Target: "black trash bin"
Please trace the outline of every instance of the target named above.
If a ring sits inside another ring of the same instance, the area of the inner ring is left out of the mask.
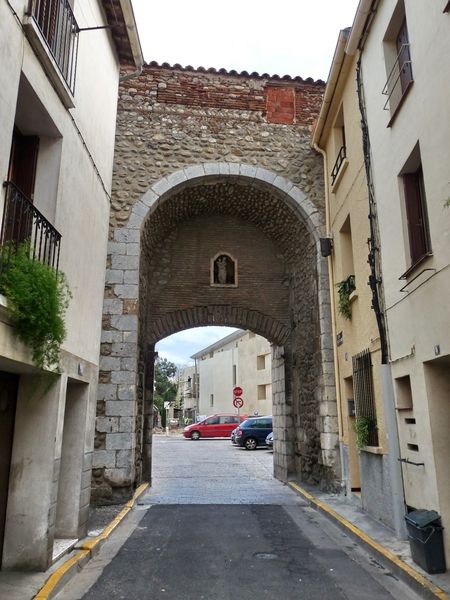
[[[436,511],[419,509],[411,512],[405,515],[405,519],[409,538],[412,559],[427,572],[431,574],[436,573],[442,573],[446,571],[446,567],[442,533],[443,529],[440,516]]]

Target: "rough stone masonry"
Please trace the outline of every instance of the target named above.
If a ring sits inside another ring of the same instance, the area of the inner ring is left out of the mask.
[[[333,487],[339,475],[337,424],[332,355],[327,266],[319,251],[319,236],[324,234],[324,202],[322,162],[310,146],[310,131],[319,109],[325,84],[306,79],[199,69],[150,63],[141,75],[122,84],[119,99],[109,246],[107,264],[93,480],[93,499],[106,502],[129,496],[136,484],[151,476],[151,433],[153,354],[155,343],[168,335],[187,328],[211,324],[244,327],[266,336],[273,345],[274,371],[275,474],[282,479],[292,476]],[[237,262],[237,286],[216,286],[211,279],[211,261],[222,252]]]

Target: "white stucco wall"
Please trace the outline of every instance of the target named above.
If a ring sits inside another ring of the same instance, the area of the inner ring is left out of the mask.
[[[200,377],[200,395],[199,410],[200,414],[210,414],[218,412],[237,412],[233,405],[233,389],[234,385],[240,386],[243,390],[244,405],[240,412],[247,415],[260,414],[258,415],[271,414],[272,410],[271,361],[271,348],[269,342],[263,337],[248,332],[244,332],[231,341],[225,338],[222,346],[219,341],[211,351],[206,352],[198,358],[198,369]],[[265,355],[265,369],[257,369],[257,355]],[[265,386],[266,396],[264,400],[258,400],[258,385]],[[233,364],[236,368],[236,383],[233,382]],[[214,406],[211,406],[211,394],[214,394]]]
[[[396,378],[410,377],[413,409],[397,409],[401,457],[424,465],[403,465],[403,472],[407,505],[417,508],[437,509],[443,516],[448,560],[450,556],[450,502],[448,477],[439,476],[435,465],[443,451],[448,455],[450,443],[438,443],[439,431],[433,423],[434,402],[440,402],[446,393],[446,385],[436,376],[442,364],[447,370],[447,390],[450,370],[450,313],[447,300],[450,294],[450,210],[442,206],[450,194],[448,159],[450,140],[449,98],[450,94],[450,14],[442,12],[445,2],[422,3],[411,0],[404,0],[414,81],[392,125],[388,127],[390,112],[382,109],[386,99],[381,93],[387,77],[383,54],[383,39],[396,4],[396,0],[384,0],[379,6],[363,51],[363,75],[373,161],[372,165],[381,239],[382,264],[394,389],[398,391]],[[409,250],[401,171],[417,143],[419,143],[427,206],[432,253],[404,279],[399,279],[411,265]],[[442,403],[440,419],[450,423],[450,407],[445,410]],[[427,368],[434,386],[432,396],[425,376]]]
[[[0,178],[6,180],[20,78],[22,74],[42,106],[32,126],[40,136],[47,130],[49,134],[42,141],[37,170],[34,203],[62,235],[60,269],[66,273],[73,296],[67,316],[67,338],[63,346],[65,350],[93,363],[98,363],[109,211],[109,196],[111,183],[119,66],[108,30],[80,32],[76,84],[74,98],[75,108],[67,110],[52,86],[40,62],[7,5],[3,2],[0,7],[0,39],[8,39],[8,44],[0,44],[0,140]],[[81,0],[75,4],[75,15],[81,27],[106,24],[97,1]],[[12,5],[21,19],[28,3],[15,1]],[[4,193],[3,188],[0,192],[0,219],[3,214]]]

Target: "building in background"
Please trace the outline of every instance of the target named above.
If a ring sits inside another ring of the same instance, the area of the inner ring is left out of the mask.
[[[31,242],[33,258],[65,273],[73,296],[66,317],[67,335],[62,348],[59,373],[50,380],[34,367],[30,349],[19,341],[10,322],[6,297],[0,297],[0,558],[4,569],[45,570],[63,549],[86,533],[90,495],[102,311],[110,204],[118,85],[121,66],[136,71],[143,61],[130,0],[87,1],[47,0],[35,1],[16,0],[0,3],[0,174],[4,184],[0,192],[1,247],[0,252],[1,271],[7,268],[9,243]],[[112,411],[114,402],[104,402],[101,426],[105,432],[118,430],[119,420]],[[121,300],[104,301],[109,320],[117,313]],[[111,333],[106,343],[121,342]],[[132,417],[121,411],[122,420]],[[109,448],[98,448],[106,455]]]
[[[254,415],[264,415],[272,413],[272,379],[271,372],[272,364],[270,343],[264,338],[249,331],[238,330],[195,354],[191,357],[196,361],[196,366],[199,378],[199,414],[204,416],[216,413],[231,412],[236,412],[233,403],[233,388],[237,386],[242,387],[244,404],[241,410],[241,414]]]
[[[181,410],[181,417],[184,424],[186,419],[190,422],[195,422],[198,411],[198,390],[196,369],[195,366],[185,366],[178,371],[178,384],[177,395],[175,404]]]
[[[402,464],[406,509],[434,509],[442,515],[447,564],[450,560],[450,481],[448,475],[448,457],[450,453],[450,311],[447,304],[450,293],[450,211],[449,207],[450,187],[448,152],[450,145],[449,99],[450,93],[450,3],[446,0],[424,3],[413,0],[361,0],[347,47],[350,53],[359,47],[361,51],[361,91],[365,107],[363,123],[367,125],[369,137],[368,167],[379,227],[386,320],[389,334],[388,365],[392,373],[400,445],[399,458]]]

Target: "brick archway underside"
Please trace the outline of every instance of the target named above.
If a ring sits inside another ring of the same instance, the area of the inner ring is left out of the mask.
[[[204,326],[215,325],[234,327],[250,330],[270,340],[281,347],[288,342],[290,333],[288,328],[278,321],[256,310],[244,309],[225,304],[198,306],[188,309],[175,311],[160,318],[154,325],[155,340],[146,338],[148,343],[153,343],[175,333],[187,329]]]

